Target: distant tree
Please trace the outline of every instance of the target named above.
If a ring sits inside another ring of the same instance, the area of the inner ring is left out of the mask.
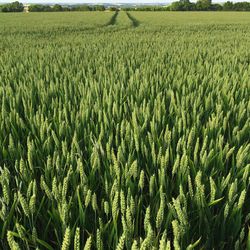
[[[250,2],[239,2],[235,3],[228,1],[223,4],[212,4],[212,0],[198,0],[197,3],[193,3],[188,0],[180,0],[175,2],[174,2],[170,5],[164,7],[158,6],[149,6],[131,7],[127,7],[123,8],[123,10],[128,11],[192,11],[196,10],[201,11],[223,11],[221,10],[230,11],[250,11]]]
[[[51,12],[52,11],[52,7],[48,5],[44,5],[44,7],[43,11],[47,12]]]
[[[47,5],[35,4],[34,5],[30,5],[29,8],[29,12],[47,12],[51,11],[51,7]]]
[[[234,3],[233,8],[233,10],[238,11],[250,11],[250,3],[248,2],[236,2],[238,3]]]
[[[118,11],[118,8],[114,7],[112,7],[112,6],[108,8],[110,11]]]
[[[62,7],[61,5],[57,4],[52,7],[51,7],[48,5],[34,4],[29,6],[29,11],[32,12],[53,12],[66,11],[70,11],[71,9],[67,7]]]
[[[194,9],[195,5],[186,0],[180,0],[182,1],[174,2],[173,2],[169,8],[172,11],[190,11],[195,9],[195,7]]]
[[[63,6],[63,11],[71,11],[71,8],[67,6],[67,7],[65,6],[64,8]]]
[[[125,11],[170,11],[170,5],[166,6],[149,6],[133,7],[129,7],[121,8]]]
[[[228,1],[224,3],[223,6],[223,10],[228,11],[233,10],[234,5],[233,2]]]
[[[52,7],[52,11],[57,12],[63,11],[63,7],[61,5],[57,4],[56,4]]]
[[[223,10],[223,6],[220,4],[211,4],[210,9],[208,10],[215,11],[222,11]]]
[[[72,7],[71,10],[72,11],[91,11],[91,10],[90,6],[86,5],[76,5]]]
[[[183,3],[184,5],[184,10],[186,11],[190,11],[195,10],[195,4],[188,1],[187,1]]]
[[[81,5],[80,8],[81,11],[91,11],[91,7],[87,5]]]
[[[210,10],[211,4],[212,6],[212,1],[210,0],[198,0],[196,4],[196,10],[198,10],[205,11]]]
[[[183,7],[184,7],[183,3],[179,1],[175,2],[173,2],[170,7],[170,10],[173,11],[183,11]]]
[[[105,9],[106,8],[102,5],[96,5],[92,7],[92,10],[95,11],[104,11]]]
[[[12,3],[11,6],[12,10],[15,12],[21,12],[25,9],[24,8],[23,4],[17,1],[16,1]]]
[[[15,2],[8,4],[2,5],[2,9],[1,7],[2,12],[22,12],[24,8],[23,4],[18,2],[17,0],[16,2]]]

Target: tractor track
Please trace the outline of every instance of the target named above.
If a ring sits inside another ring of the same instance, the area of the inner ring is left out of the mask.
[[[140,22],[128,12],[126,12],[126,13],[128,17],[131,21],[134,28],[138,27],[140,24]]]

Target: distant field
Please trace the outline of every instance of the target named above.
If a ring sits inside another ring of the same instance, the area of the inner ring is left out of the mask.
[[[170,25],[176,24],[191,24],[189,25],[202,24],[204,25],[209,24],[217,24],[215,25],[222,24],[249,24],[250,20],[250,16],[248,12],[133,12],[133,15],[146,25],[167,25],[172,24]]]
[[[60,26],[65,26],[92,25],[90,26],[98,25],[102,25],[109,21],[113,13],[111,12],[76,12],[72,13],[68,12],[62,12],[60,13],[15,13],[11,14],[1,13],[1,27],[15,27],[24,26],[24,28],[28,27],[33,28],[37,27]]]
[[[250,249],[250,194],[250,17],[249,13],[197,12],[180,13],[168,12],[81,12],[76,13],[56,13],[0,14],[0,249],[60,249],[64,250],[93,249],[103,250],[110,249],[181,249]]]

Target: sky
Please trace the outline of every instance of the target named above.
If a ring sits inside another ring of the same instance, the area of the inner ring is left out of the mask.
[[[18,1],[26,3],[47,3],[56,3],[60,2],[61,3],[167,3],[172,1],[170,0],[132,0],[18,0]],[[14,0],[0,0],[0,3],[4,3],[16,1]]]
[[[71,4],[78,3],[94,3],[92,4],[99,3],[150,3],[154,4],[161,3],[169,3],[178,0],[17,0],[24,3],[45,3],[43,4],[50,3],[73,3]],[[16,1],[14,0],[0,0],[0,3],[6,3]],[[226,0],[215,0],[212,2],[224,2],[228,0]],[[232,0],[233,2],[240,1],[250,1],[248,0]],[[193,2],[197,0],[191,0]]]
[[[24,3],[45,3],[43,4],[50,3],[84,3],[82,4],[87,3],[150,3],[154,4],[161,3],[169,3],[175,1],[179,1],[177,0],[0,0],[0,3],[5,3],[17,1]],[[224,2],[227,0],[218,0],[216,2]],[[195,1],[197,0],[193,0],[191,1]]]
[[[31,3],[35,2],[44,3],[52,3],[56,2],[65,3],[86,3],[103,3],[101,2],[110,3],[164,3],[171,2],[171,0],[155,0],[157,1],[151,0],[18,0],[21,2],[27,2]],[[14,0],[0,0],[0,3],[4,3],[16,1]]]

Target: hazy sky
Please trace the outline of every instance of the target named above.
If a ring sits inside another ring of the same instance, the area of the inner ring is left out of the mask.
[[[21,2],[25,2],[25,3],[29,2],[30,3],[34,2],[45,3],[52,3],[56,2],[65,3],[86,3],[99,3],[103,2],[108,3],[145,3],[158,3],[171,2],[171,0],[168,1],[164,0],[127,0],[18,0]],[[16,0],[0,0],[0,3],[7,2],[12,2]]]
[[[19,0],[20,2],[27,3],[39,2],[40,3],[52,3],[56,2],[65,3],[104,3],[102,2],[109,3],[164,3],[171,2],[171,0],[164,1],[164,0],[126,0]],[[0,0],[0,3],[12,2],[16,0]]]
[[[19,2],[28,3],[169,3],[178,0],[18,0]],[[0,3],[6,3],[15,1],[17,0],[0,0]],[[224,2],[228,0],[226,0],[217,0],[213,2]],[[192,0],[190,1],[194,2],[197,0]],[[232,1],[236,1],[238,0],[234,0]],[[243,0],[245,1],[247,0]]]
[[[176,0],[19,0],[20,2],[27,3],[105,3],[128,3],[167,3],[175,1],[178,1]],[[12,2],[16,0],[0,0],[0,3]],[[228,0],[226,0],[213,0],[213,2],[224,2]],[[234,2],[241,1],[248,1],[246,0],[233,0]],[[195,2],[197,0],[191,0],[191,2]]]

